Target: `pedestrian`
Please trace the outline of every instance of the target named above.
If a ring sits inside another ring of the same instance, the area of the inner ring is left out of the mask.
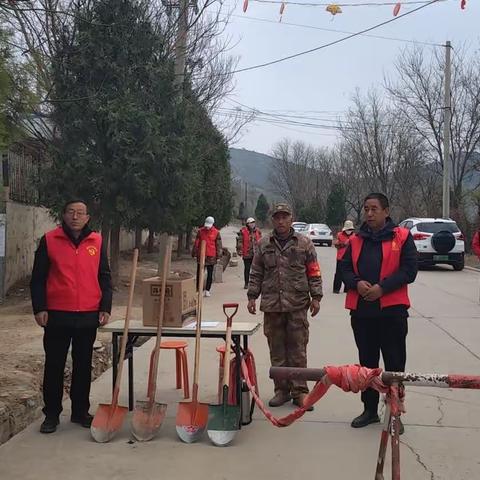
[[[251,314],[256,314],[256,299],[261,296],[260,310],[264,313],[264,333],[268,341],[272,366],[307,367],[307,347],[309,336],[309,324],[306,316],[309,309],[313,318],[319,312],[322,295],[322,279],[314,245],[309,237],[295,232],[292,227],[292,211],[289,205],[280,202],[273,208],[272,219],[274,231],[260,240],[252,264],[248,289],[248,309]],[[294,380],[288,381],[274,380],[275,394],[268,404],[272,407],[278,407],[291,400],[298,406],[303,406],[308,389],[306,381]]]
[[[248,289],[249,278],[252,261],[259,241],[261,237],[261,231],[256,227],[256,223],[254,218],[251,217],[246,220],[246,226],[241,229],[237,237],[237,254],[243,258],[244,266],[244,289]]]
[[[342,277],[340,267],[340,262],[344,255],[348,245],[351,237],[354,233],[355,229],[352,220],[346,220],[343,227],[341,232],[338,233],[336,241],[335,240],[334,245],[337,250],[337,257],[336,270],[334,278],[333,293],[339,294],[341,289],[342,283]]]
[[[480,226],[479,226],[473,237],[471,247],[473,252],[478,258],[480,261]]]
[[[215,221],[212,216],[207,216],[203,225],[198,231],[192,251],[192,257],[197,257],[197,292],[199,288],[200,262],[200,246],[202,241],[206,240],[206,255],[205,262],[207,273],[206,288],[204,293],[205,297],[210,297],[213,280],[213,273],[215,265],[222,255],[222,244],[220,232],[214,225]]]
[[[364,222],[356,235],[351,238],[341,264],[343,279],[347,289],[346,308],[350,310],[352,327],[361,365],[370,368],[378,368],[381,352],[386,370],[403,372],[406,364],[406,338],[408,330],[407,318],[410,305],[407,285],[415,280],[417,273],[417,252],[414,241],[408,229],[398,227],[389,216],[389,202],[386,196],[380,193],[371,193],[364,200]],[[364,412],[352,421],[351,427],[360,428],[379,421],[378,413],[379,393],[372,389],[368,389],[360,395],[364,406]]]
[[[59,423],[59,416],[62,411],[62,400],[64,392],[64,373],[67,354],[71,345],[72,365],[72,376],[70,392],[71,404],[71,421],[89,428],[93,418],[89,413],[89,401],[93,348],[98,327],[108,323],[112,304],[112,290],[110,270],[105,245],[100,234],[92,231],[88,225],[90,218],[86,203],[80,200],[73,200],[66,203],[63,210],[63,221],[60,227],[46,233],[40,240],[35,256],[30,286],[33,310],[37,324],[44,329],[43,343],[45,354],[43,393],[45,419],[40,428],[41,433],[54,433]]]

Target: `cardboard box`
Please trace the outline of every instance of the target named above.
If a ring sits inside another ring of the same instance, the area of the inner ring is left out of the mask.
[[[186,319],[195,315],[197,298],[195,278],[190,273],[179,272],[170,275],[167,281],[165,299],[165,311],[163,323],[164,326],[181,327]],[[159,302],[161,290],[161,282],[159,277],[154,277],[143,280],[143,326],[156,326],[159,310]]]

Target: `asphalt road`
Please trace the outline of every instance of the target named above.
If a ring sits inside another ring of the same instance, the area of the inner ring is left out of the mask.
[[[128,424],[110,444],[96,444],[90,438],[89,432],[69,423],[66,410],[58,433],[48,436],[38,434],[39,421],[0,447],[0,480],[51,478],[56,479],[154,479],[235,480],[239,479],[288,480],[305,478],[346,479],[373,479],[381,428],[379,424],[358,430],[350,429],[350,420],[362,411],[359,396],[332,388],[313,411],[288,428],[276,429],[256,410],[253,423],[238,432],[234,444],[224,449],[212,447],[206,437],[196,444],[186,446],[177,439],[175,431],[176,402],[182,397],[175,389],[173,353],[162,353],[158,387],[158,398],[169,403],[167,417],[157,439],[145,444],[130,442]],[[407,370],[414,372],[480,374],[480,336],[479,273],[467,270],[458,273],[446,267],[420,272],[411,290],[412,308],[409,323]],[[403,418],[406,428],[401,447],[402,479],[416,480],[480,479],[480,458],[478,454],[480,439],[480,391],[408,387],[406,401],[407,413]],[[316,367],[355,363],[357,356],[347,312],[343,309],[344,295],[331,294],[335,261],[334,248],[321,247],[317,250],[323,273],[325,294],[320,315],[310,322],[309,364]],[[213,294],[204,304],[204,318],[222,320],[221,304],[226,301],[239,301],[243,305],[237,321],[252,320],[245,308],[241,263],[238,268],[229,268],[224,275],[224,283],[214,285]],[[200,393],[202,401],[214,402],[217,388],[218,360],[215,348],[218,341],[210,340],[202,343]],[[256,359],[261,396],[266,401],[272,395],[272,386],[268,376],[269,358],[265,340],[261,331],[253,337],[251,344]],[[136,351],[136,392],[139,398],[144,398],[146,373],[151,345],[151,341]],[[110,402],[111,374],[109,370],[93,386],[93,402]],[[234,239],[233,229],[223,231],[224,242],[231,247]],[[293,409],[287,405],[274,411],[275,415],[284,415]],[[189,349],[189,362],[193,361],[193,344]],[[385,478],[390,478],[387,462]]]

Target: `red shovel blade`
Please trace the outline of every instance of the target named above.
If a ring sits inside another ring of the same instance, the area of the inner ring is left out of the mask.
[[[122,427],[124,419],[128,412],[128,408],[117,405],[105,404],[100,404],[97,410],[91,425],[91,433],[94,440],[100,443],[105,443],[111,440]]]

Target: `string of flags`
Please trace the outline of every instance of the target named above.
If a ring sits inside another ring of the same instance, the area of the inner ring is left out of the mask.
[[[308,3],[285,0],[244,0],[243,7],[243,12],[246,13],[249,6],[249,1],[254,1],[260,3],[280,4],[280,22],[281,22],[287,5],[294,5],[314,7],[327,7],[324,9],[334,17],[339,14],[343,13],[342,7],[382,6],[393,6],[393,15],[394,17],[398,16],[403,5],[419,5],[431,3],[431,0],[420,0],[397,2],[376,2],[354,3]],[[467,6],[467,0],[460,0],[460,9],[465,10]],[[436,0],[439,1],[447,1],[445,0]]]

